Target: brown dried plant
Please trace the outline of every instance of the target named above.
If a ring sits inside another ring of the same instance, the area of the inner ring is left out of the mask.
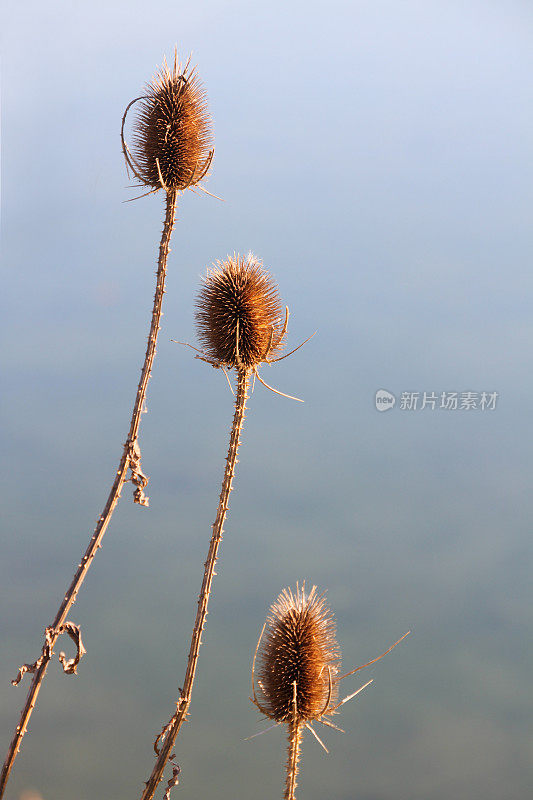
[[[63,653],[59,656],[65,672],[75,673],[81,655],[85,652],[78,627],[66,619],[98,549],[120,496],[123,485],[129,479],[135,487],[134,502],[144,506],[149,504],[144,492],[148,481],[141,468],[141,453],[138,441],[139,426],[155,354],[165,287],[167,263],[179,192],[196,186],[208,171],[212,158],[210,123],[205,96],[194,69],[189,69],[189,62],[182,68],[178,61],[176,52],[172,70],[164,63],[142,97],[135,98],[127,107],[122,120],[121,136],[124,155],[127,164],[141,184],[150,188],[149,194],[162,189],[166,197],[166,213],[159,248],[155,293],[148,341],[127,437],[112,487],[91,539],[53,622],[45,631],[45,640],[40,657],[34,663],[22,665],[13,684],[18,684],[26,672],[33,672],[33,679],[20,720],[10,744],[0,779],[0,799],[3,795],[58,637],[65,631],[77,644],[77,657],[67,661]],[[139,100],[143,103],[134,128],[134,146],[131,154],[124,138],[124,128],[128,109]]]
[[[142,186],[152,187],[150,193],[164,189],[167,194],[184,190],[198,185],[209,169],[213,154],[211,128],[206,96],[195,69],[190,67],[190,59],[183,67],[179,64],[176,51],[172,71],[165,60],[156,77],[146,86],[146,93],[130,102],[123,116],[121,135],[123,150],[127,164]],[[127,145],[124,136],[124,129],[128,111],[138,101],[140,105],[134,127],[132,151]]]
[[[248,370],[253,370],[263,361],[272,361],[272,356],[280,352],[283,346],[286,329],[282,324],[284,311],[277,288],[272,279],[262,268],[260,261],[250,253],[246,258],[235,254],[224,262],[218,262],[208,273],[197,301],[197,313],[198,337],[208,358],[214,363],[224,365],[229,368],[241,366]]]
[[[338,689],[341,680],[378,660],[395,647],[407,634],[379,657],[339,677],[341,662],[341,653],[336,640],[336,626],[334,617],[323,595],[318,595],[316,585],[306,595],[304,582],[300,588],[298,583],[295,593],[289,588],[283,590],[271,608],[257,644],[252,666],[252,702],[258,710],[277,725],[284,723],[288,725],[288,743],[284,800],[295,800],[302,738],[304,728],[310,731],[324,749],[328,751],[311,724],[316,721],[341,731],[328,717],[337,713],[338,709],[369,685],[371,680],[339,702]],[[261,691],[261,701],[258,700],[255,687],[255,664],[259,656],[258,685]]]
[[[206,350],[198,350],[197,358],[206,361],[216,368],[235,370],[237,387],[233,420],[221,491],[204,571],[183,686],[180,688],[176,711],[154,743],[157,760],[142,796],[142,800],[151,800],[161,779],[182,723],[187,717],[190,704],[202,633],[204,629],[215,566],[234,477],[251,376],[257,374],[257,368],[263,362],[271,363],[280,359],[271,357],[282,350],[287,329],[288,310],[283,320],[283,308],[276,284],[257,258],[251,253],[245,257],[236,255],[216,264],[207,274],[197,300],[196,318],[199,338]]]

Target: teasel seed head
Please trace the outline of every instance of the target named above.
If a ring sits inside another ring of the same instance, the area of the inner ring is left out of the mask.
[[[253,370],[257,365],[280,352],[283,346],[286,327],[283,323],[284,311],[277,286],[270,274],[263,269],[262,262],[250,252],[246,257],[236,254],[216,263],[207,273],[196,302],[196,319],[199,337],[206,355],[220,365]]]
[[[210,165],[213,153],[211,128],[205,93],[194,68],[189,68],[189,61],[184,67],[179,64],[176,52],[173,68],[169,68],[166,60],[152,81],[147,85],[145,95],[132,102],[128,108],[139,100],[140,104],[133,131],[133,145],[130,153],[122,134],[124,153],[127,163],[141,183],[156,190],[163,187],[167,192],[183,190],[196,185],[205,176]]]
[[[259,662],[258,681],[261,690],[258,694],[260,710],[276,722],[294,722],[298,725],[317,719],[334,708],[341,653],[336,640],[336,624],[332,613],[322,595],[318,595],[315,585],[307,595],[303,584],[300,588],[297,583],[296,594],[289,588],[283,590],[271,607],[258,653]]]

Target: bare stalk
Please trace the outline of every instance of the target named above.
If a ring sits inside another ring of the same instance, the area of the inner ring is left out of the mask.
[[[209,599],[219,545],[222,539],[223,527],[228,508],[228,501],[232,486],[240,441],[240,436],[245,415],[249,384],[250,373],[249,369],[241,367],[238,371],[237,392],[235,402],[235,409],[224,475],[215,522],[212,527],[212,535],[209,547],[191,642],[185,678],[177,704],[176,712],[155,743],[156,748],[161,743],[156,763],[142,795],[142,800],[151,800],[160,781],[182,723],[186,719],[190,705],[193,685],[201,642],[201,637],[205,624]]]
[[[288,742],[287,751],[288,753],[287,764],[286,787],[284,795],[284,800],[295,800],[295,792],[297,785],[297,777],[299,769],[300,752],[303,724],[296,719],[292,719],[288,725]]]
[[[25,665],[20,669],[18,678],[11,683],[17,684],[25,672],[33,672],[33,680],[17,727],[9,747],[0,778],[0,798],[4,796],[4,791],[23,738],[57,640],[61,633],[67,617],[101,542],[116,506],[129,469],[131,470],[131,480],[137,486],[133,499],[142,505],[149,504],[143,492],[147,481],[140,468],[140,449],[138,443],[138,432],[148,384],[156,351],[165,283],[170,240],[174,224],[178,192],[174,189],[168,192],[166,198],[166,213],[159,251],[156,286],[149,337],[143,366],[133,409],[129,431],[115,479],[106,503],[89,544],[79,564],[75,575],[66,593],[52,625],[47,629],[46,640],[41,657],[32,665]],[[78,656],[84,651],[81,646]]]

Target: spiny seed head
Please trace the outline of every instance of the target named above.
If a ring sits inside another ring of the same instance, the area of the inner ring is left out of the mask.
[[[316,719],[334,707],[336,696],[336,677],[340,668],[340,650],[336,641],[336,627],[334,617],[323,596],[318,596],[315,585],[309,594],[305,594],[305,584],[301,588],[297,585],[296,595],[288,588],[283,590],[270,610],[259,652],[259,685],[262,691],[258,693],[259,704],[269,717],[279,722],[291,722],[296,717],[296,723],[302,723]]]
[[[176,52],[172,71],[168,66],[166,60],[154,79],[146,86],[146,94],[142,99],[134,126],[132,154],[137,177],[146,185],[155,188],[162,188],[162,182],[167,190],[182,190],[198,183],[208,170],[212,154],[212,137],[206,97],[194,68],[189,70],[188,62],[183,68],[178,62]]]
[[[215,361],[229,367],[243,367],[251,370],[260,363],[278,353],[283,345],[283,308],[277,287],[271,275],[263,269],[262,262],[250,252],[246,257],[237,254],[217,262],[207,273],[196,302],[196,318],[199,339],[207,355]]]

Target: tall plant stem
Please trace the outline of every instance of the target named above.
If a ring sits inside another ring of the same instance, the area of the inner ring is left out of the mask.
[[[212,527],[212,534],[205,566],[195,622],[193,630],[185,677],[178,701],[176,712],[156,742],[162,742],[156,763],[142,795],[142,800],[151,800],[161,779],[179,731],[188,714],[201,641],[201,637],[205,624],[209,599],[219,545],[222,539],[223,527],[228,508],[228,501],[232,486],[240,441],[240,436],[245,415],[250,373],[246,368],[240,368],[238,372],[237,391],[235,402],[235,409],[224,475],[215,522]]]
[[[284,800],[295,800],[295,792],[297,785],[297,779],[302,737],[302,723],[292,719],[288,726],[288,748],[286,787],[284,795]]]
[[[141,416],[156,350],[156,345],[160,324],[170,240],[174,224],[177,200],[177,190],[167,192],[165,221],[160,243],[156,285],[150,330],[144,362],[133,409],[129,431],[115,479],[93,535],[52,624],[47,630],[46,642],[39,660],[33,665],[25,665],[27,669],[22,668],[20,672],[33,671],[33,680],[14,735],[9,747],[0,778],[0,799],[4,794],[5,788],[27,727],[56,642],[61,633],[61,627],[64,623],[98,549],[119,499],[123,485],[127,478],[128,469],[132,469],[132,480],[137,486],[136,501],[147,504],[142,491],[147,481],[140,471],[140,451],[137,440]]]
[[[295,792],[297,785],[297,779],[302,737],[302,723],[298,718],[297,695],[297,683],[296,679],[293,683],[292,719],[288,723],[288,738],[286,774],[286,786],[284,796],[284,800],[295,800]]]

